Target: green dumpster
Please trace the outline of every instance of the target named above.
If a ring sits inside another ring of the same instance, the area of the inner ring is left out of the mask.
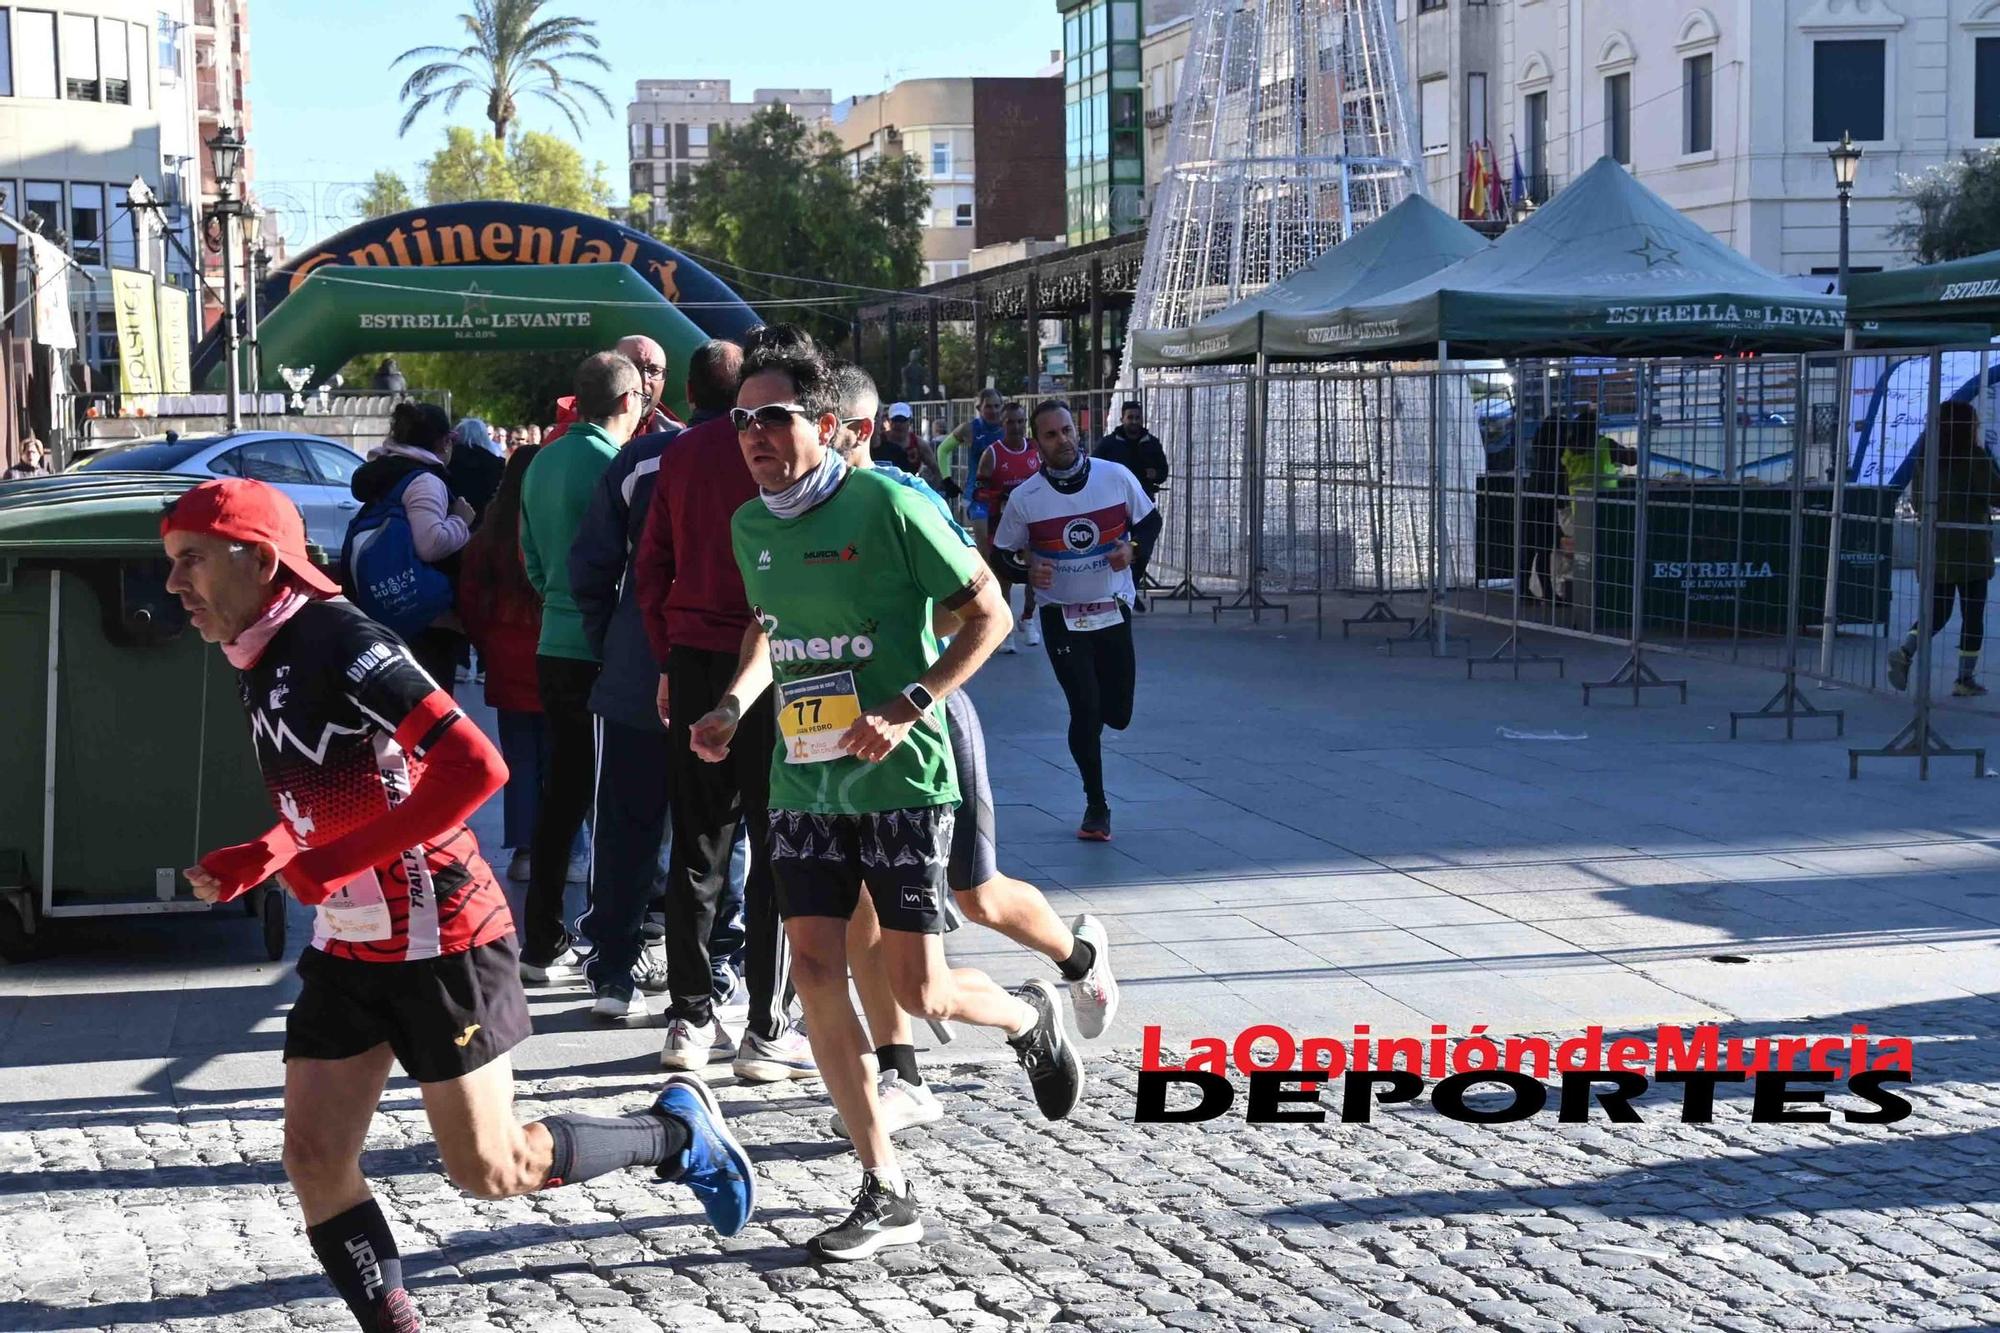
[[[274,820],[247,739],[233,669],[187,625],[180,603],[164,589],[168,568],[158,535],[159,511],[194,482],[171,474],[82,474],[0,484],[0,699],[0,898],[0,955],[17,961],[46,952],[62,918],[207,911],[179,873],[205,851],[259,836]],[[263,918],[265,949],[275,959],[284,947],[284,895],[268,886],[250,894],[243,907]]]

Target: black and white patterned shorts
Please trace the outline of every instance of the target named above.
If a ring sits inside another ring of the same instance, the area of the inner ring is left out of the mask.
[[[944,931],[942,910],[954,818],[953,806],[937,806],[860,814],[820,814],[774,809],[770,811],[770,861],[781,915],[851,918],[865,882],[883,929],[930,934]]]

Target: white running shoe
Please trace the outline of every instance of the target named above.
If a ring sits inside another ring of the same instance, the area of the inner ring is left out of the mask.
[[[1090,914],[1081,914],[1072,922],[1072,932],[1077,938],[1091,944],[1093,951],[1093,966],[1081,980],[1067,983],[1078,1033],[1086,1039],[1097,1038],[1108,1028],[1117,1011],[1119,994],[1117,984],[1111,965],[1107,933],[1099,920]]]
[[[690,1071],[705,1069],[712,1061],[729,1060],[737,1048],[720,1024],[713,1021],[705,1025],[694,1025],[684,1018],[676,1017],[670,1020],[660,1059],[663,1068]]]
[[[884,1132],[892,1136],[911,1128],[935,1123],[943,1118],[944,1110],[936,1095],[927,1084],[912,1085],[903,1081],[898,1072],[892,1069],[881,1073],[877,1082],[877,1095]],[[831,1127],[834,1134],[843,1138],[848,1137],[842,1117],[836,1112],[832,1118]]]
[[[767,1040],[753,1033],[746,1034],[733,1063],[733,1072],[743,1082],[762,1083],[817,1077],[819,1072],[806,1036],[796,1028],[790,1028],[775,1040]]]
[[[1038,621],[1038,615],[1030,614],[1026,620],[1022,630],[1023,639],[1026,645],[1031,648],[1038,648],[1042,646],[1042,637]]]
[[[1012,655],[1020,652],[1017,644],[1018,632],[1010,631],[1000,646],[998,651],[1004,654]]]
[[[618,991],[608,986],[600,986],[595,989],[595,1000],[590,1012],[594,1018],[608,1022],[617,1022],[635,1018],[644,1018],[648,1012],[644,1005],[635,995]]]

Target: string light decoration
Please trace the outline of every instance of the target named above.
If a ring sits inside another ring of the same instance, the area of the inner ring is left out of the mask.
[[[1180,329],[1292,273],[1393,206],[1418,187],[1418,165],[1412,149],[1408,97],[1389,0],[1204,0],[1195,17],[1162,178],[1154,193],[1144,263],[1131,316],[1134,329]],[[1129,352],[1124,382],[1131,383]]]

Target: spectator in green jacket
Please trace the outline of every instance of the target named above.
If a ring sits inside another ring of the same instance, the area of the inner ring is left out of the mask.
[[[549,734],[549,757],[530,855],[529,884],[524,911],[521,965],[522,980],[538,984],[574,976],[580,963],[563,919],[563,893],[571,846],[589,811],[597,759],[589,699],[600,668],[570,586],[569,552],[601,477],[649,408],[639,371],[626,356],[606,351],[583,360],[574,380],[577,422],[535,456],[524,479],[520,525],[521,552],[528,579],[544,602],[536,659],[537,683]]]

